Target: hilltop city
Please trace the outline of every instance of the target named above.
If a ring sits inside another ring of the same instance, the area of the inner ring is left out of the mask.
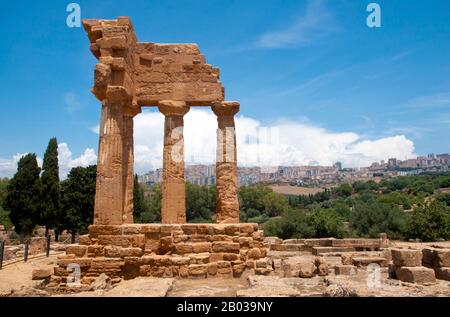
[[[288,183],[292,185],[303,186],[329,186],[340,183],[349,183],[360,180],[364,181],[386,177],[419,175],[425,173],[448,172],[450,164],[450,154],[447,153],[443,154],[430,154],[411,159],[401,160],[395,158],[391,158],[386,161],[376,162],[367,167],[353,168],[344,167],[341,162],[337,162],[332,166],[322,166],[318,165],[302,166],[255,167],[246,167],[242,166],[238,167],[238,179],[239,185],[249,185],[262,182],[269,183]],[[215,185],[215,165],[192,164],[186,166],[185,175],[186,180],[193,184],[202,185]],[[162,182],[162,168],[160,168],[140,176],[138,181],[150,185]]]

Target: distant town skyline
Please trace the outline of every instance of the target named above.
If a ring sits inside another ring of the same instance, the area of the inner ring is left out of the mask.
[[[100,7],[92,1],[76,1],[80,5],[82,18],[113,18],[126,15],[130,16],[140,37],[155,42],[197,43],[209,63],[221,68],[221,80],[226,87],[226,100],[240,100],[241,110],[236,119],[238,140],[238,159],[240,164],[304,165],[308,164],[331,165],[338,160],[348,167],[363,167],[371,162],[396,158],[404,161],[427,153],[450,153],[450,95],[449,62],[450,51],[448,14],[450,3],[444,0],[434,1],[432,7],[425,1],[380,0],[382,27],[370,29],[366,24],[368,1],[322,0],[284,1],[282,6],[276,0],[258,1],[163,1],[153,2],[138,0],[128,3],[113,0]],[[15,173],[18,159],[25,153],[35,153],[42,159],[48,140],[54,136],[58,137],[61,175],[65,176],[72,167],[96,164],[100,105],[90,91],[93,81],[93,67],[97,62],[90,52],[88,40],[82,28],[69,28],[66,23],[68,3],[38,2],[6,2],[2,7],[7,13],[0,22],[5,31],[0,46],[0,81],[2,92],[0,124],[3,128],[0,140],[0,177],[10,177]],[[163,116],[154,109],[148,109],[135,118],[135,167],[138,175],[161,166]],[[186,162],[214,163],[215,158],[215,118],[209,109],[192,109],[185,117]],[[277,131],[275,142],[262,142],[265,131]]]

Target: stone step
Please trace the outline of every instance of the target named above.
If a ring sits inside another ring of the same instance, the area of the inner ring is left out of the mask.
[[[305,239],[285,239],[287,240],[283,240],[282,244],[304,244]]]
[[[270,246],[270,250],[273,251],[295,252],[297,252],[306,251],[307,249],[305,245],[301,244],[271,244]]]
[[[312,247],[312,254],[315,255],[320,255],[328,253],[349,252],[355,251],[356,250],[352,247]]]
[[[381,267],[387,267],[388,265],[389,264],[387,259],[383,257],[353,257],[352,259],[353,265],[357,266],[358,267],[365,267],[371,264],[377,264]]]

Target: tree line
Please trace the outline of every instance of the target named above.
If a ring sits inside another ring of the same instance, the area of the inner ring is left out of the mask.
[[[18,161],[17,171],[11,180],[2,180],[0,200],[3,223],[14,225],[14,231],[22,238],[31,236],[37,225],[45,227],[46,237],[53,228],[55,234],[55,240],[58,240],[58,236],[65,230],[72,234],[72,242],[78,232],[86,232],[88,225],[92,223],[95,191],[96,166],[76,167],[69,172],[67,179],[60,181],[59,175],[58,152],[57,138],[51,138],[45,152],[41,169],[38,164],[36,154],[31,153],[24,156]]]

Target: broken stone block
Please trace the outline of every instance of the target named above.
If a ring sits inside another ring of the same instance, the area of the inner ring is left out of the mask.
[[[427,247],[422,250],[423,259],[423,263],[425,266],[434,267],[450,267],[450,249],[448,248],[441,248]]]
[[[37,268],[32,270],[32,280],[41,280],[49,278],[52,276],[53,272],[52,268]]]
[[[356,275],[357,273],[357,267],[352,265],[337,265],[334,270],[336,275]]]
[[[285,277],[295,277],[310,278],[315,276],[316,266],[313,258],[311,259],[296,256],[292,257],[289,257],[282,260],[282,269],[284,272]]]
[[[408,249],[391,249],[392,259],[395,266],[400,267],[404,266],[409,267],[418,267],[422,265],[422,253],[420,250]]]
[[[212,247],[213,252],[218,252],[235,253],[239,253],[240,247],[239,243],[230,242],[216,241],[217,242],[213,242]]]
[[[378,265],[381,267],[387,267],[388,265],[388,260],[382,257],[353,257],[352,260],[352,264],[358,267],[365,267],[373,263]]]
[[[435,267],[434,269],[436,278],[438,279],[450,281],[450,267]]]
[[[404,266],[397,269],[396,272],[397,279],[398,279],[404,282],[414,283],[421,284],[431,284],[436,282],[435,273],[433,269],[428,268],[419,266],[413,267],[408,267]]]
[[[208,267],[208,265],[206,264],[192,264],[188,266],[188,273],[190,277],[197,278],[206,278]]]
[[[66,248],[66,254],[70,255],[71,254],[75,255],[77,257],[83,257],[88,254],[87,253],[88,247],[85,245],[68,245]]]

